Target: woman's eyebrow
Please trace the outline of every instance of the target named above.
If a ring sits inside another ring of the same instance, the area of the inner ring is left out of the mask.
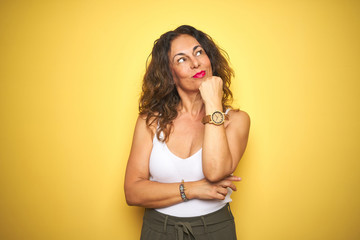
[[[174,62],[174,58],[179,55],[186,55],[183,53],[178,53],[174,55],[173,60]],[[197,45],[193,47],[193,52],[199,47],[201,47],[201,45]]]
[[[196,45],[193,49],[194,52],[198,47],[201,47],[201,45]]]

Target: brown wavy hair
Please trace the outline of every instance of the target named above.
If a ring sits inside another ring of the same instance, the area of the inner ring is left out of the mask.
[[[232,97],[232,93],[230,89],[231,78],[234,76],[234,72],[227,62],[229,58],[227,53],[216,45],[209,35],[188,25],[182,25],[174,30],[167,32],[160,36],[154,43],[153,49],[146,62],[147,68],[143,80],[141,97],[139,103],[139,114],[146,117],[146,125],[151,126],[155,121],[159,125],[156,131],[156,135],[159,140],[164,142],[168,140],[172,127],[173,121],[178,115],[177,110],[181,100],[174,83],[173,77],[170,68],[170,64],[168,56],[171,46],[171,42],[180,35],[186,34],[195,38],[200,44],[206,53],[210,60],[212,68],[213,76],[219,76],[223,81],[223,94],[222,103],[223,111],[231,107]],[[162,131],[164,135],[163,139],[159,136]],[[150,58],[150,64],[148,62]]]

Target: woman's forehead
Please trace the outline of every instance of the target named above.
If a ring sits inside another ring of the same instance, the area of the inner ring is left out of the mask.
[[[175,54],[182,53],[192,52],[194,48],[195,47],[200,45],[198,41],[193,37],[192,36],[183,34],[174,39],[171,43],[170,51],[169,54],[170,56],[174,56]]]

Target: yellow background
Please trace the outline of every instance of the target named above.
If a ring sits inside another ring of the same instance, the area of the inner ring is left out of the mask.
[[[243,178],[234,194],[232,208],[236,219],[238,238],[244,240],[360,239],[360,160],[359,142],[360,128],[359,94],[360,86],[360,2],[348,0],[287,1],[283,0],[208,1],[203,0],[121,1],[2,1],[0,6],[0,239],[49,240],[98,240],[139,239],[143,208],[126,206],[123,190],[124,174],[137,112],[137,105],[145,62],[154,42],[161,34],[182,24],[190,24],[206,32],[229,53],[236,75],[232,86],[236,106],[248,112],[252,120],[251,132],[248,148],[236,172]]]

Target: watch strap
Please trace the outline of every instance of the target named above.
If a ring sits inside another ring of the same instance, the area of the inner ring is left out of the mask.
[[[211,119],[211,115],[207,115],[202,118],[202,123],[204,124],[209,123]]]
[[[203,124],[210,123],[211,117],[212,114],[208,115],[207,115],[202,118],[202,122]],[[227,114],[224,114],[225,118],[224,120],[229,120],[229,118]]]

